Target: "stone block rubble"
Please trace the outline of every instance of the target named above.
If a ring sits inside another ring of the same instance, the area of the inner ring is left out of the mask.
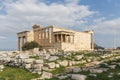
[[[106,54],[101,54],[98,56],[90,56],[91,53],[88,52],[88,55],[86,51],[86,53],[78,54],[78,52],[48,52],[44,50],[45,51],[40,51],[35,53],[35,50],[33,54],[30,54],[32,53],[28,51],[24,52],[20,52],[20,53],[16,51],[17,52],[0,52],[0,71],[4,71],[4,65],[16,67],[20,67],[24,68],[29,71],[33,73],[37,73],[41,75],[40,79],[51,78],[57,75],[55,75],[51,74],[52,70],[54,70],[61,67],[62,66],[66,68],[65,71],[66,75],[57,76],[59,78],[66,78],[67,75],[68,78],[68,75],[67,74],[71,73],[69,72],[78,73],[84,71],[88,71],[92,73],[92,74],[101,73],[108,70],[109,68],[111,69],[115,69],[116,67],[114,63],[111,65],[106,64],[107,67],[108,65],[108,68],[100,68],[99,65],[100,64],[102,63],[102,65],[104,61],[112,60],[116,59],[120,59],[120,55],[117,53],[112,54],[104,53]],[[84,75],[73,74],[70,76],[72,79],[79,80],[85,80],[86,76]],[[83,68],[79,67],[81,65],[85,65],[87,66]],[[92,52],[93,55],[96,55],[96,52]],[[116,63],[119,65],[120,65],[120,64]]]

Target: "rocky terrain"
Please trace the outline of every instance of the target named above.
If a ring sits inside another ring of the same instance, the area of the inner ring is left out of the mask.
[[[32,80],[40,80],[45,79],[58,80],[60,79],[65,80],[100,80],[105,80],[99,77],[102,74],[106,73],[107,79],[112,80],[119,80],[117,79],[112,79],[113,76],[114,78],[114,74],[113,72],[112,72],[108,74],[108,72],[113,71],[111,70],[119,69],[120,65],[119,58],[120,60],[120,55],[119,51],[96,51],[92,52],[88,51],[76,52],[63,52],[48,51],[42,50],[44,51],[37,51],[36,49],[32,51],[20,52],[16,51],[6,52],[0,52],[0,71],[4,71],[4,67],[7,66],[9,66],[23,68],[31,72],[32,73],[36,73],[40,75],[40,77]],[[119,76],[120,74],[120,72],[115,73],[115,74]]]

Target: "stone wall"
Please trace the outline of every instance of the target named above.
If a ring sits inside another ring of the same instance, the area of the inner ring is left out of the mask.
[[[34,34],[32,29],[27,35],[27,37],[26,41],[29,42],[34,41],[34,36],[33,38]]]
[[[88,33],[84,33],[76,32],[75,34],[74,41],[75,49],[78,50],[91,50],[91,35]]]

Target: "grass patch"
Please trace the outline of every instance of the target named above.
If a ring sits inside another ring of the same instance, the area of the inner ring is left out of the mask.
[[[93,53],[86,53],[88,54],[84,54],[84,56],[89,57],[100,57],[100,54],[95,53],[97,54]]]
[[[0,72],[0,80],[28,80],[40,77],[38,74],[36,74],[29,72],[26,70],[22,68],[11,67],[5,66],[4,71]]]
[[[40,59],[39,56],[31,56],[28,58],[32,58],[37,60]]]
[[[51,73],[56,74],[60,74],[65,72],[65,67],[61,66],[61,67],[54,69],[56,70],[51,71]]]
[[[59,80],[59,78],[52,78],[50,79],[44,79],[47,80]]]

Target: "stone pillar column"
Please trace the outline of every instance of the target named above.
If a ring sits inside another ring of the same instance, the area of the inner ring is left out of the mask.
[[[71,39],[71,35],[69,36],[70,42],[71,43],[72,43]]]
[[[44,31],[44,39],[46,40],[47,29],[46,31],[47,28],[45,28]]]
[[[40,41],[42,45],[42,39],[43,41],[42,35],[43,37],[42,33],[41,31],[41,41]]]
[[[66,41],[68,44],[68,36],[66,34]]]
[[[91,33],[91,49],[94,50],[94,35],[95,34]]]
[[[74,43],[74,34],[72,37],[72,43]]]
[[[50,30],[48,27],[48,35],[47,33],[48,37],[48,43],[50,43],[50,35],[51,35],[49,30]]]
[[[56,38],[57,36],[57,42],[59,42],[59,37],[57,33]]]
[[[51,29],[50,34],[51,32],[50,36],[51,35],[50,39],[51,37],[51,43],[54,43],[55,41],[55,37],[53,33],[53,27],[49,28]]]
[[[46,30],[45,28],[43,33],[44,34],[43,38],[44,37],[43,41],[43,45],[45,45],[46,37],[46,31],[45,30]]]
[[[70,34],[68,38],[69,43],[71,43],[71,39]]]
[[[25,37],[24,40],[24,45],[27,41],[27,37]]]
[[[65,33],[65,44],[67,42],[67,38]]]
[[[44,43],[44,31],[42,31],[42,46]]]
[[[63,42],[63,35],[61,33],[61,42]]]
[[[39,31],[37,29],[36,34],[36,42],[39,43]]]
[[[24,37],[22,37],[22,48],[24,45]]]
[[[20,41],[21,37],[18,37],[18,51],[20,51]]]
[[[42,33],[40,31],[40,44],[42,44]]]
[[[54,38],[54,43],[58,42],[57,41],[57,35],[55,33]]]

